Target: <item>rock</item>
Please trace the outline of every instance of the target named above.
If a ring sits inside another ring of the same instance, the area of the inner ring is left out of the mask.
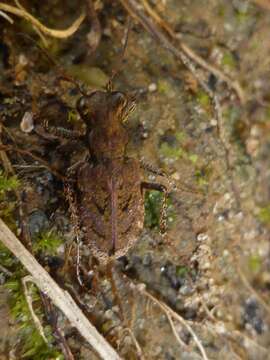
[[[49,224],[48,218],[44,212],[40,210],[34,210],[29,217],[29,228],[30,234],[32,238],[34,237],[43,230],[47,228],[48,228]]]

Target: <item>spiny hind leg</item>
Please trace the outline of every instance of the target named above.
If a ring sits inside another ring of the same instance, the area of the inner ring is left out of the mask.
[[[168,187],[169,191],[180,192],[185,191],[183,192],[188,192],[200,195],[202,194],[202,192],[190,186],[190,184],[180,183],[177,180],[178,184],[176,184],[175,180],[169,175],[164,171],[162,169],[158,168],[147,162],[143,159],[140,159],[140,164],[141,168],[155,175],[164,179],[167,187]]]
[[[78,168],[70,168],[67,172],[67,180],[64,184],[64,190],[65,196],[68,202],[71,219],[71,223],[73,226],[75,236],[76,240],[76,273],[77,279],[80,285],[83,286],[83,283],[80,269],[81,253],[82,234],[80,221],[78,213],[78,210],[76,194],[74,187],[74,175],[76,179],[76,175]]]
[[[157,183],[143,182],[142,181],[141,186],[142,190],[156,190],[161,192],[164,194],[162,203],[160,211],[160,218],[159,222],[160,234],[162,238],[162,243],[163,245],[167,245],[172,248],[175,252],[176,253],[178,253],[178,249],[175,246],[172,240],[168,237],[167,230],[167,201],[169,192],[168,191],[167,187],[162,184]]]
[[[141,168],[156,175],[161,176],[168,177],[166,173],[161,169],[160,169],[149,163],[145,161],[146,160],[142,158],[141,160],[140,158],[140,164]]]

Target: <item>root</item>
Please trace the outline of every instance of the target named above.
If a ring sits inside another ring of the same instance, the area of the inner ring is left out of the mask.
[[[178,334],[173,322],[173,318],[175,320],[185,327],[188,331],[192,337],[198,348],[202,356],[203,360],[209,360],[209,359],[203,346],[201,342],[196,334],[186,320],[174,311],[167,305],[163,302],[159,300],[147,291],[144,286],[136,286],[135,284],[131,283],[131,287],[134,287],[141,293],[146,297],[159,306],[160,308],[165,314],[170,324],[177,341],[181,347],[187,347],[187,346],[181,339]]]
[[[0,3],[0,10],[3,17],[5,13],[5,19],[10,17],[6,13],[10,13],[19,17],[23,18],[31,23],[33,27],[39,30],[43,34],[56,38],[64,39],[69,37],[73,35],[77,31],[85,17],[84,11],[73,23],[70,27],[64,30],[57,30],[48,28],[23,8],[17,0],[16,2],[17,7],[4,3]]]

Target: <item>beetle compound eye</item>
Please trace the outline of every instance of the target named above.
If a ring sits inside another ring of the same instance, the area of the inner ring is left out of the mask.
[[[119,92],[114,92],[112,96],[113,96],[113,104],[117,107],[119,106],[123,108],[127,105],[127,99],[125,95],[123,93]]]
[[[76,106],[79,113],[82,114],[84,113],[87,108],[86,102],[87,102],[85,97],[82,97],[78,99],[77,104]]]
[[[91,106],[90,108],[89,104],[89,98],[84,96],[80,98],[79,98],[77,102],[76,108],[83,120],[87,120],[89,118]]]

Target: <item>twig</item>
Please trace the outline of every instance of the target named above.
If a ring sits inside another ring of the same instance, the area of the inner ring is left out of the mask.
[[[12,18],[8,16],[5,12],[1,11],[0,12],[0,16],[1,16],[6,19],[9,23],[13,24],[14,22]]]
[[[25,296],[28,306],[30,312],[35,325],[40,335],[43,339],[46,344],[48,344],[48,341],[44,333],[43,328],[39,319],[35,313],[32,304],[32,300],[29,289],[28,290],[27,284],[28,282],[32,283],[36,283],[35,282],[32,276],[28,275],[23,278],[22,281],[24,289]]]
[[[30,22],[33,26],[37,27],[41,32],[52,37],[59,38],[63,39],[71,36],[77,31],[82,22],[85,18],[85,13],[82,13],[73,23],[70,27],[64,30],[59,30],[51,29],[45,26],[38,20],[33,16],[25,10],[22,8],[15,7],[4,3],[0,3],[0,11],[6,12],[23,18]]]
[[[76,304],[68,292],[61,289],[44,269],[26,249],[17,238],[10,230],[0,218],[0,239],[7,248],[16,256],[29,272],[32,276],[34,282],[42,292],[48,296],[52,301],[65,315],[73,326],[78,330],[81,335],[96,351],[102,359],[109,360],[119,360],[120,357],[104,338],[100,335],[92,324],[88,320]]]
[[[166,315],[169,314],[170,318],[173,318],[178,321],[187,328],[187,329],[193,338],[198,348],[201,353],[203,359],[206,360],[210,360],[207,356],[204,348],[196,334],[190,326],[185,319],[175,312],[168,306],[163,302],[159,300],[149,293],[146,289],[140,289],[138,290],[153,302],[157,304],[165,313]],[[177,338],[179,342],[179,337],[177,337]],[[175,330],[176,332],[175,328],[173,331]]]
[[[13,146],[7,145],[1,145],[0,143],[0,151],[2,150],[7,151],[11,151],[16,152],[23,155],[26,155],[32,158],[38,162],[40,163],[54,175],[63,181],[65,181],[65,177],[61,174],[55,170],[44,160],[38,156],[35,155],[31,152],[27,150],[17,148]]]
[[[145,358],[143,354],[143,352],[140,345],[137,340],[132,330],[128,327],[127,326],[124,330],[123,328],[123,332],[128,332],[131,337],[134,344],[136,348],[137,352],[137,354],[140,360],[145,360]]]
[[[182,42],[180,42],[180,50],[175,47],[168,39],[154,24],[138,7],[136,2],[133,0],[119,0],[123,6],[131,16],[137,20],[165,49],[169,51],[189,69],[197,79],[198,75],[196,71],[194,71],[190,65],[190,59],[203,68],[208,70],[211,74],[212,73],[223,81],[236,92],[242,104],[245,102],[245,96],[244,92],[242,88],[238,82],[233,80],[222,72],[206,62],[201,58],[192,50],[186,45]],[[163,23],[163,28],[165,22],[155,13],[154,17],[152,8],[150,14],[148,6],[148,12],[155,20],[159,19],[157,23]],[[176,37],[172,29],[168,30],[169,26],[170,25],[166,24],[166,30],[169,35],[175,38]],[[147,2],[143,1],[144,5]]]
[[[176,338],[180,345],[181,346],[185,348],[187,348],[187,344],[183,342],[177,331],[175,327],[171,316],[169,312],[164,310],[171,327],[174,334]]]
[[[257,300],[267,312],[269,317],[270,314],[270,307],[265,301],[257,292],[252,286],[247,279],[244,274],[239,267],[237,267],[237,271],[239,275],[241,280],[246,288],[252,293]]]
[[[182,51],[192,60],[197,64],[223,81],[230,87],[235,90],[241,102],[244,103],[245,99],[245,95],[243,90],[239,83],[231,78],[215,67],[207,62],[193,51],[192,49],[181,40],[179,44]],[[141,0],[146,10],[149,14],[161,27],[165,29],[165,30],[171,38],[179,41],[179,38],[174,31],[167,22],[163,19],[152,9],[147,0]]]
[[[48,48],[48,42],[42,32],[41,32],[37,26],[33,25],[33,28],[41,39],[41,40],[46,48],[47,46]],[[21,10],[26,11],[26,9],[22,6],[18,0],[14,0],[14,1],[18,8],[23,9]]]
[[[53,334],[57,343],[61,349],[64,356],[65,360],[75,360],[65,337],[58,325],[58,315],[49,298],[41,292],[40,292],[42,303],[43,301],[44,308],[46,315],[48,323],[51,325]]]

